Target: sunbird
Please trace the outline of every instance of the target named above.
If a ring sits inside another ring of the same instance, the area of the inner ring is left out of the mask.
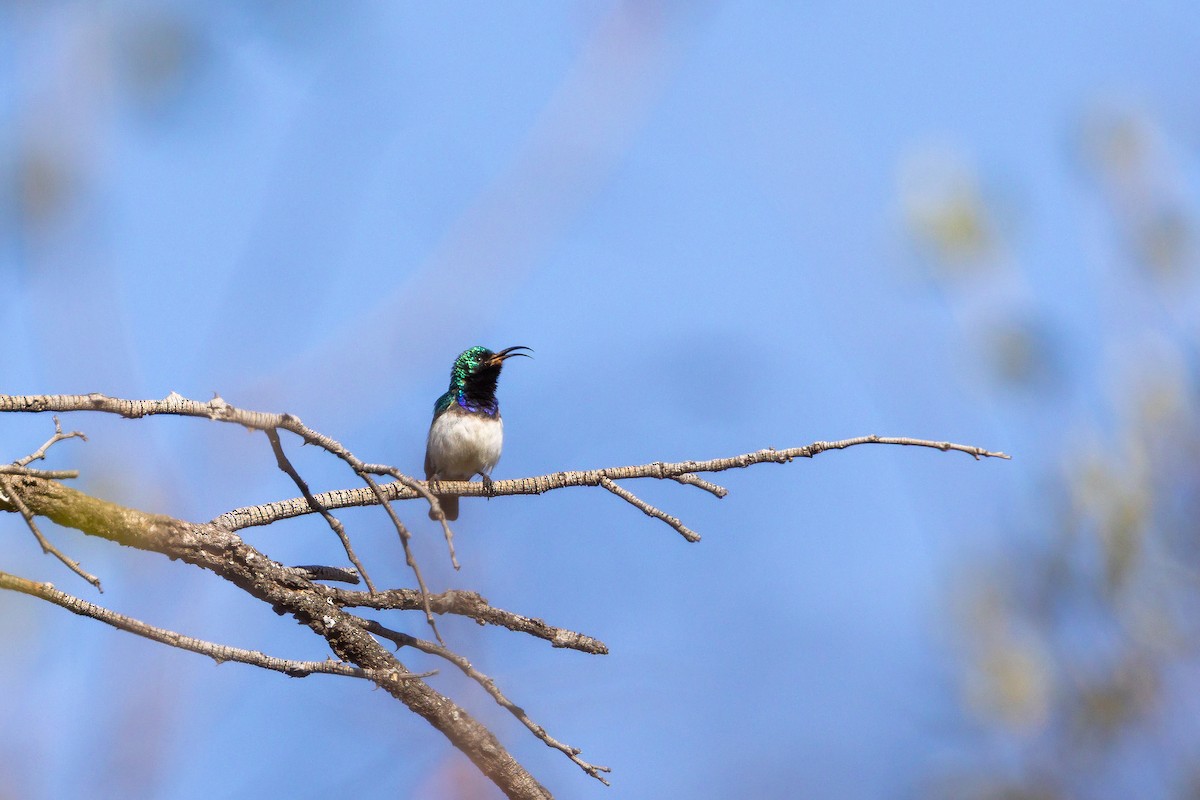
[[[464,351],[455,359],[448,390],[437,399],[428,436],[425,463],[426,480],[469,480],[478,474],[490,485],[490,473],[500,458],[503,439],[503,425],[496,394],[497,383],[504,361],[515,356],[529,357],[524,346],[514,346],[495,352],[481,346],[474,346]],[[457,520],[459,511],[459,497],[455,495],[438,495],[439,504],[447,520]],[[432,520],[437,518],[431,507],[429,515]]]

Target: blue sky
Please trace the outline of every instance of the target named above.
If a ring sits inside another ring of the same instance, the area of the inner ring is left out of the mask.
[[[630,486],[705,535],[695,546],[606,493],[584,490],[465,503],[457,529],[462,573],[450,575],[437,531],[416,506],[408,512],[434,584],[477,589],[500,606],[599,636],[613,653],[597,659],[463,624],[449,638],[549,730],[615,770],[608,793],[446,670],[432,682],[477,712],[558,797],[917,796],[983,746],[965,731],[953,598],[970,560],[1005,547],[1015,515],[1079,430],[1108,430],[1107,383],[1126,361],[1104,319],[1139,331],[1153,311],[1125,305],[1111,225],[1078,160],[1079,127],[1094,108],[1119,107],[1153,120],[1180,171],[1175,192],[1195,207],[1200,8],[1194,4],[911,4],[733,3],[353,5],[183,3],[13,4],[0,11],[0,340],[3,392],[221,395],[234,405],[292,412],[365,458],[419,472],[430,411],[457,352],[472,344],[532,346],[536,360],[510,363],[499,388],[508,437],[496,477],[722,455],[871,433],[958,440],[1016,454],[1011,464],[908,449],[864,448],[719,476],[732,495],[721,501],[684,486]],[[343,792],[432,798],[461,760],[431,729],[365,686],[329,677],[292,680],[157,647],[22,597],[0,597],[0,634],[16,654],[0,664],[5,724],[0,732],[0,797],[143,796],[178,798]],[[185,420],[116,421],[76,415],[64,421],[92,438],[57,450],[54,465],[82,469],[81,486],[116,501],[192,519],[293,494],[261,435]],[[185,633],[296,658],[324,658],[319,641],[194,570],[55,530],[55,540],[105,579],[105,605]],[[934,281],[906,226],[904,177],[929,154],[967,169],[1000,212],[1005,243],[990,278]],[[995,385],[979,352],[980,321],[1017,314],[1051,328],[1058,390],[1037,397]],[[284,562],[338,561],[336,543],[321,525],[306,520],[246,533],[252,544]],[[408,585],[401,555],[380,514],[349,512],[350,532],[381,584]],[[1,568],[86,595],[11,519]],[[0,439],[14,459],[46,438],[50,419],[0,419]],[[311,484],[323,489],[354,484],[333,459],[294,451]],[[337,754],[337,774],[304,755],[311,734]]]

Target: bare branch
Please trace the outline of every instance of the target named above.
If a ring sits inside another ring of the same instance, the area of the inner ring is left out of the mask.
[[[0,465],[0,475],[24,475],[38,477],[53,480],[67,480],[79,478],[79,474],[78,470],[42,470],[28,467],[13,465]]]
[[[337,441],[306,426],[295,415],[238,409],[218,396],[207,402],[191,400],[173,392],[163,399],[135,400],[109,397],[100,393],[84,395],[36,395],[28,396],[0,395],[0,412],[56,412],[89,411],[114,414],[129,419],[158,415],[193,417],[234,424],[255,430],[282,429],[297,435],[307,443],[321,448],[343,460],[358,472],[364,463]]]
[[[440,645],[389,629],[374,620],[362,620],[365,630],[394,642],[398,646],[409,646],[421,651],[447,660],[482,687],[492,696],[496,703],[510,712],[538,738],[551,747],[565,754],[589,775],[606,785],[611,785],[600,773],[611,773],[611,768],[592,764],[578,757],[582,750],[559,741],[553,737],[541,726],[530,718],[523,708],[509,700],[490,677],[476,669],[468,660]]]
[[[672,479],[682,484],[695,486],[709,492],[719,499],[723,498],[728,495],[728,490],[721,486],[702,479],[691,473],[686,473],[681,475],[675,476]]]
[[[465,616],[484,624],[499,625],[515,632],[525,633],[550,642],[555,648],[566,648],[597,655],[608,654],[609,650],[603,642],[585,634],[549,625],[544,620],[525,616],[491,606],[488,601],[476,592],[464,590],[451,590],[438,594],[428,595],[428,601],[433,613]],[[318,587],[340,607],[364,607],[382,610],[414,610],[422,607],[422,596],[419,591],[410,589],[391,589],[372,594],[331,587]]]
[[[16,591],[51,602],[76,614],[98,620],[114,627],[157,642],[210,657],[219,664],[228,661],[243,663],[283,673],[291,677],[303,677],[313,674],[338,675],[376,680],[381,678],[368,671],[347,663],[332,661],[297,661],[269,656],[260,652],[223,645],[198,639],[165,629],[156,627],[57,590],[52,584],[35,582],[8,573],[0,572],[0,589]],[[407,680],[428,677],[437,672],[418,673],[397,673],[386,678],[392,680]]]
[[[669,515],[639,498],[631,492],[619,486],[612,480],[606,477],[602,477],[599,484],[609,491],[633,505],[649,516],[659,519],[665,522],[677,531],[689,542],[698,542],[701,538],[699,534],[683,525],[682,521],[673,516]]]
[[[376,590],[368,574],[357,556],[341,521],[323,507],[313,496],[307,484],[295,469],[285,454],[276,429],[270,427],[265,432],[271,444],[279,469],[289,476],[300,490],[310,508],[321,515],[340,540],[347,555],[371,592]]]
[[[288,569],[310,581],[328,581],[348,583],[356,585],[360,582],[357,572],[352,568],[344,568],[322,565],[299,565],[290,567]]]
[[[13,466],[24,467],[36,460],[44,459],[49,449],[58,442],[73,438],[79,438],[86,442],[88,438],[82,432],[76,431],[63,433],[60,422],[56,415],[53,419],[55,427],[55,434],[40,447],[32,453],[14,462]]]
[[[429,502],[431,510],[438,519],[441,525],[453,567],[457,570],[461,568],[456,556],[453,540],[453,533],[446,519],[436,495],[429,491],[425,482],[414,479],[388,465],[376,464],[366,464],[363,472],[380,475],[390,475],[400,483],[411,489]]]
[[[282,613],[289,614],[324,639],[338,658],[369,672],[373,682],[441,732],[510,798],[549,798],[549,792],[529,774],[488,730],[449,698],[435,691],[422,680],[408,677],[410,671],[362,627],[365,621],[338,607],[322,588],[251,547],[234,534],[208,524],[198,524],[115,505],[54,482],[23,476],[14,476],[8,479],[32,513],[120,544],[160,553],[211,571]]]
[[[867,444],[903,445],[966,453],[976,458],[1011,458],[1006,454],[972,446],[902,437],[883,437],[871,435],[831,442],[819,441],[806,446],[782,450],[767,449],[735,456],[708,460],[671,463],[656,462],[642,465],[583,471],[559,472],[528,478],[492,481],[490,488],[477,481],[434,481],[426,483],[426,488],[433,493],[481,497],[539,494],[568,487],[600,486],[605,478],[615,481],[637,478],[674,479],[687,474],[717,472],[747,467],[762,463],[786,463],[799,458],[811,458],[823,452]],[[255,526],[268,525],[280,520],[311,513],[305,500],[299,498],[234,509],[212,520],[212,524],[233,531]],[[316,496],[325,508],[338,508],[375,505],[379,502],[374,493],[361,489],[340,489]],[[420,495],[400,482],[380,486],[387,500],[412,500]],[[0,410],[4,400],[0,395]]]
[[[80,434],[64,434],[55,417],[55,436],[30,456],[0,470],[0,510],[20,512],[42,547],[89,580],[100,583],[56,550],[42,536],[33,517],[40,516],[125,545],[161,553],[211,571],[282,613],[287,613],[322,637],[341,662],[291,662],[167,632],[62,594],[48,584],[37,584],[0,573],[0,578],[24,584],[23,591],[156,640],[204,653],[219,660],[241,660],[292,674],[329,672],[369,679],[438,729],[510,797],[543,798],[550,794],[505,750],[494,735],[451,701],[424,683],[373,637],[379,636],[449,661],[476,682],[547,745],[562,752],[588,774],[603,782],[608,768],[582,761],[579,750],[554,739],[469,661],[445,646],[432,615],[454,614],[541,638],[555,645],[591,653],[607,653],[607,646],[594,638],[491,606],[475,592],[453,591],[431,596],[413,555],[410,534],[393,507],[393,501],[424,498],[440,520],[453,565],[458,568],[452,533],[435,495],[492,496],[537,494],[572,486],[599,486],[675,528],[687,541],[701,538],[676,518],[642,500],[619,481],[648,478],[695,486],[721,499],[728,490],[699,476],[762,463],[783,463],[861,444],[884,444],[960,451],[977,458],[1009,458],[1006,454],[960,444],[899,437],[866,436],[782,450],[768,449],[725,458],[565,472],[508,481],[420,481],[390,466],[364,463],[338,442],[305,426],[294,416],[236,409],[218,396],[207,402],[192,401],[173,393],[162,400],[128,400],[100,395],[0,396],[0,412],[95,411],[133,418],[161,414],[206,418],[266,432],[280,469],[291,477],[303,497],[233,510],[203,525],[115,506],[45,479],[75,477],[75,472],[31,470],[28,466],[57,442]],[[234,531],[319,512],[341,540],[355,569],[282,566],[243,542]],[[397,532],[419,588],[376,591],[354,553],[335,509],[381,504]],[[344,461],[367,486],[314,494],[285,455],[278,430],[286,430]],[[400,633],[345,610],[352,607],[423,611],[437,643]],[[354,580],[357,573],[367,579],[367,593],[320,585],[315,580]],[[389,475],[395,483],[379,484],[374,475]]]
[[[18,490],[8,478],[0,476],[0,498],[14,507],[21,516],[41,547],[44,554],[51,554],[76,574],[95,587],[99,592],[103,593],[100,579],[83,569],[79,562],[66,556],[45,538],[36,522],[34,515],[24,502]]]
[[[374,496],[382,505],[392,522],[400,537],[407,564],[414,574],[419,586],[424,610],[427,623],[440,643],[445,644],[438,629],[428,602],[429,591],[411,548],[411,535],[398,516],[376,481],[366,471],[357,471],[361,478],[366,481]]]
[[[426,591],[424,580],[408,542],[409,534],[375,481],[365,470],[366,465],[339,442],[306,426],[296,416],[238,409],[218,396],[207,402],[193,401],[173,392],[161,400],[132,400],[109,397],[103,394],[75,395],[0,396],[0,412],[92,411],[115,414],[131,419],[155,415],[167,415],[202,418],[241,425],[251,429],[262,430],[270,436],[280,468],[291,476],[301,490],[307,513],[321,513],[341,540],[350,558],[369,587],[373,588],[370,578],[353,552],[343,527],[330,513],[332,509],[346,506],[329,506],[311,494],[278,445],[278,429],[286,430],[300,437],[304,442],[320,447],[347,463],[366,483],[374,504],[383,504],[400,536],[406,553],[406,560],[422,589]],[[427,613],[427,621],[440,642],[441,638],[431,613]],[[412,478],[393,472],[399,481],[416,482]],[[56,430],[61,432],[56,418]]]

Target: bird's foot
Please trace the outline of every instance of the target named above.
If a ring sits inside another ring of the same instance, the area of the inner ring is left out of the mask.
[[[484,474],[481,476],[486,495],[489,499],[495,496],[493,482],[489,475]]]

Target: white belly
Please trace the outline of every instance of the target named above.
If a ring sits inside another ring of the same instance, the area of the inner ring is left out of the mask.
[[[503,434],[503,424],[499,416],[489,417],[457,412],[453,407],[433,421],[429,432],[427,451],[431,468],[431,476],[445,480],[467,480],[477,474],[488,475],[498,462],[501,453]]]

